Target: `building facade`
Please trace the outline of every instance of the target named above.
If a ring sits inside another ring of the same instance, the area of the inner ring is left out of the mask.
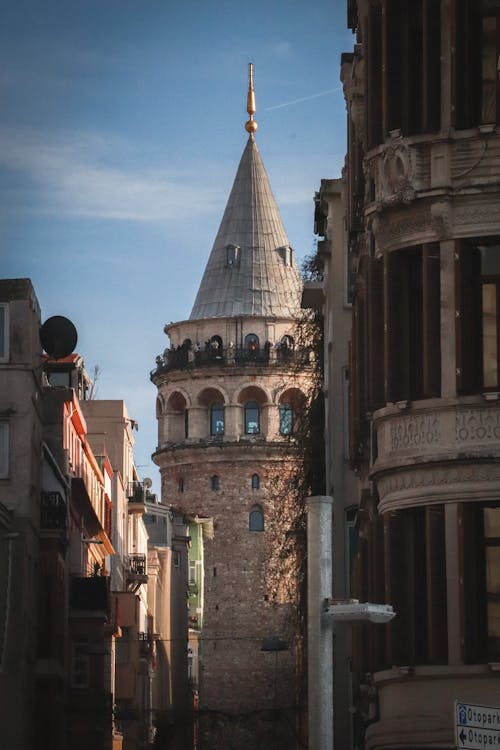
[[[358,479],[357,546],[352,591],[360,600],[391,603],[397,614],[391,624],[355,626],[353,645],[355,746],[369,749],[454,747],[454,701],[500,706],[500,684],[497,671],[500,654],[499,598],[500,582],[499,368],[500,172],[498,168],[500,99],[498,71],[500,4],[494,0],[393,1],[348,0],[349,25],[356,33],[354,52],[343,55],[341,72],[348,112],[347,192],[345,210],[350,261],[355,274],[350,382],[350,461]]]
[[[158,360],[152,379],[157,387],[158,447],[154,457],[161,471],[163,500],[184,511],[192,524],[198,519],[207,528],[196,536],[196,555],[191,558],[193,573],[190,586],[191,649],[196,651],[195,689],[199,691],[199,716],[197,740],[198,748],[237,747],[295,747],[301,732],[300,718],[302,644],[296,619],[299,555],[294,528],[297,510],[294,492],[297,468],[295,432],[308,395],[308,354],[295,343],[295,328],[300,309],[301,279],[253,136],[256,129],[253,84],[250,76],[247,131],[249,136],[189,320],[166,326],[171,346]]]
[[[97,750],[135,750],[154,746],[158,715],[169,701],[154,685],[169,681],[172,671],[171,659],[161,657],[160,648],[174,649],[163,624],[171,601],[170,567],[151,563],[154,583],[149,587],[148,568],[150,552],[144,515],[147,503],[156,501],[147,482],[139,482],[133,459],[133,425],[124,402],[87,400],[93,391],[81,356],[75,353],[54,360],[43,354],[40,339],[40,311],[34,290],[29,279],[0,280],[0,700],[0,733],[4,746],[18,750],[61,750],[91,746]],[[171,518],[163,538],[167,552],[173,546]],[[179,585],[174,606],[186,616],[185,588],[179,604]],[[176,645],[186,659],[186,647]],[[158,660],[155,636],[160,640]]]

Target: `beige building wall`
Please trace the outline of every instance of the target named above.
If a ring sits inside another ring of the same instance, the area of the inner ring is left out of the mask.
[[[0,735],[6,747],[28,749],[34,742],[35,722],[18,719],[35,716],[34,682],[36,662],[38,606],[37,593],[37,572],[40,520],[41,457],[42,434],[41,407],[41,347],[39,342],[40,310],[33,287],[28,279],[0,280],[0,322],[1,330],[0,373],[0,502],[10,515],[10,526],[0,535],[0,557],[2,566],[0,617]]]

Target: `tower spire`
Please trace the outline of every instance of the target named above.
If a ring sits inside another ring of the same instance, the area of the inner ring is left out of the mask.
[[[249,119],[245,124],[245,129],[249,134],[249,138],[252,142],[254,139],[254,134],[258,128],[258,124],[253,118],[256,111],[255,100],[255,96],[253,84],[253,64],[249,62],[249,81],[247,99],[247,112],[249,115]]]

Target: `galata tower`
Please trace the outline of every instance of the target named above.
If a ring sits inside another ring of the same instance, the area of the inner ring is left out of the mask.
[[[189,319],[165,326],[170,342],[151,377],[157,388],[158,447],[153,457],[161,472],[163,503],[184,514],[196,540],[187,583],[190,627],[191,682],[197,708],[194,745],[200,750],[294,749],[302,746],[301,699],[303,647],[298,620],[301,557],[295,527],[297,511],[296,486],[300,468],[298,425],[307,403],[310,368],[306,350],[299,341],[297,332],[302,286],[301,277],[255,141],[253,69],[250,64],[246,130],[249,135]]]

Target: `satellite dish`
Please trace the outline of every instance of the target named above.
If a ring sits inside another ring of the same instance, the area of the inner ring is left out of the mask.
[[[143,481],[143,486],[147,489],[151,488],[152,484],[152,480],[148,477],[145,477]]]
[[[62,316],[53,316],[45,321],[40,330],[40,341],[45,352],[53,359],[60,359],[66,357],[74,351],[77,343],[77,332],[75,327],[70,320]]]

